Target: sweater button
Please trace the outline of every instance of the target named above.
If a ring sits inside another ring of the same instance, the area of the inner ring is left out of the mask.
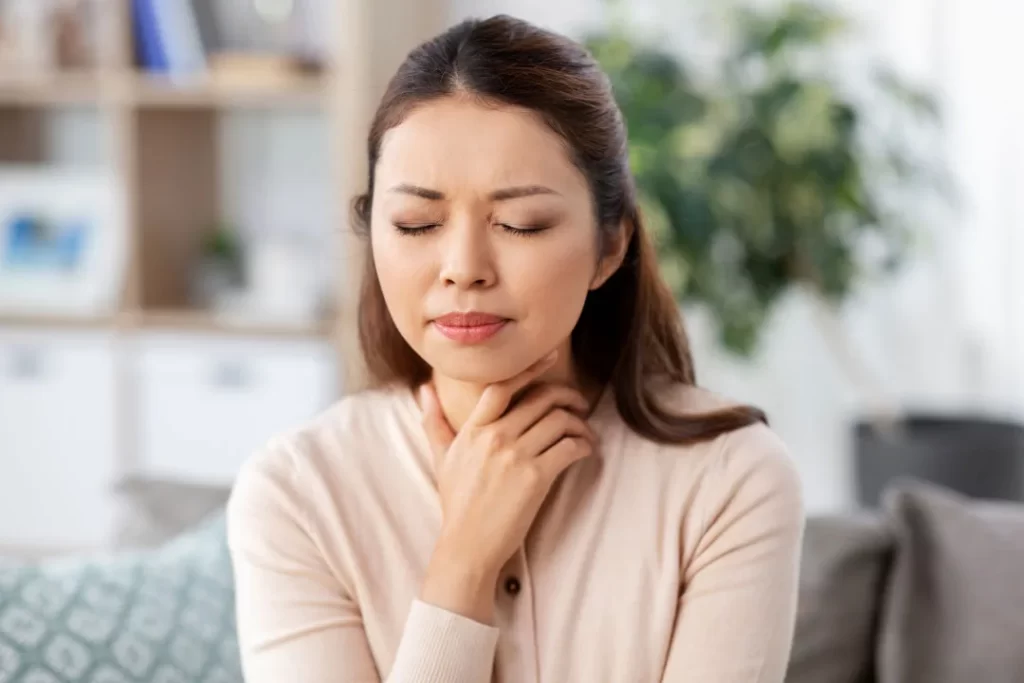
[[[520,581],[515,577],[510,577],[506,579],[504,586],[506,593],[513,597],[519,594],[521,587]]]

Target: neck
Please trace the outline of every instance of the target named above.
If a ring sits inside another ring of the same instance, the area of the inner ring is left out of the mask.
[[[459,431],[469,418],[487,384],[468,382],[451,378],[435,372],[433,376],[433,382],[444,413],[449,423],[455,431]],[[538,383],[556,383],[571,386],[581,391],[592,406],[600,391],[600,387],[592,387],[583,381],[576,370],[567,343],[566,347],[560,355],[554,366],[538,379]]]

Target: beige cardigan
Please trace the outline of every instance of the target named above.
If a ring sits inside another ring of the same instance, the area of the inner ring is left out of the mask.
[[[275,440],[247,464],[236,483],[229,507],[229,538],[236,578],[238,629],[247,683],[488,683],[629,683],[634,682],[781,683],[793,636],[800,546],[805,521],[799,480],[783,445],[767,427],[756,424],[695,447],[652,444],[627,428],[607,393],[590,419],[601,439],[600,452],[571,466],[557,481],[520,551],[508,563],[497,588],[497,624],[485,625],[418,601],[418,590],[442,520],[418,406],[408,389],[387,389],[347,397],[306,426]],[[721,405],[720,400],[699,389],[677,388],[671,398],[681,410],[700,411]]]

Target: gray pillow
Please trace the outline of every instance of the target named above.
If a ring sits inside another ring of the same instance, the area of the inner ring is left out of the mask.
[[[935,485],[907,482],[887,493],[884,504],[898,531],[899,543],[885,604],[879,655],[879,683],[1019,683],[1024,680],[1024,505],[981,503]]]
[[[808,520],[803,547],[795,640],[786,679],[787,683],[873,683],[874,655],[880,599],[895,540],[883,517],[863,512],[856,515],[812,518]]]
[[[152,548],[164,543],[192,528],[201,522],[221,512],[225,506],[231,490],[230,486],[222,486],[155,477],[130,476],[120,481],[116,488],[116,495],[120,510],[114,540],[115,548]]]

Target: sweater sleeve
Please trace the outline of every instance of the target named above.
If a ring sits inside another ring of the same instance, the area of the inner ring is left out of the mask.
[[[684,570],[676,623],[662,683],[704,682],[727,683],[783,683],[795,627],[800,550],[804,527],[803,499],[798,476],[785,448],[765,426],[752,426],[729,436],[701,486],[704,530]]]
[[[236,482],[228,506],[228,539],[235,579],[237,628],[244,676],[247,683],[278,683],[285,680],[300,683],[377,683],[381,680],[353,593],[328,565],[304,510],[302,488],[295,483],[296,471],[290,454],[280,445],[248,462]],[[490,681],[499,630],[419,601],[413,601],[386,683],[484,683]]]

